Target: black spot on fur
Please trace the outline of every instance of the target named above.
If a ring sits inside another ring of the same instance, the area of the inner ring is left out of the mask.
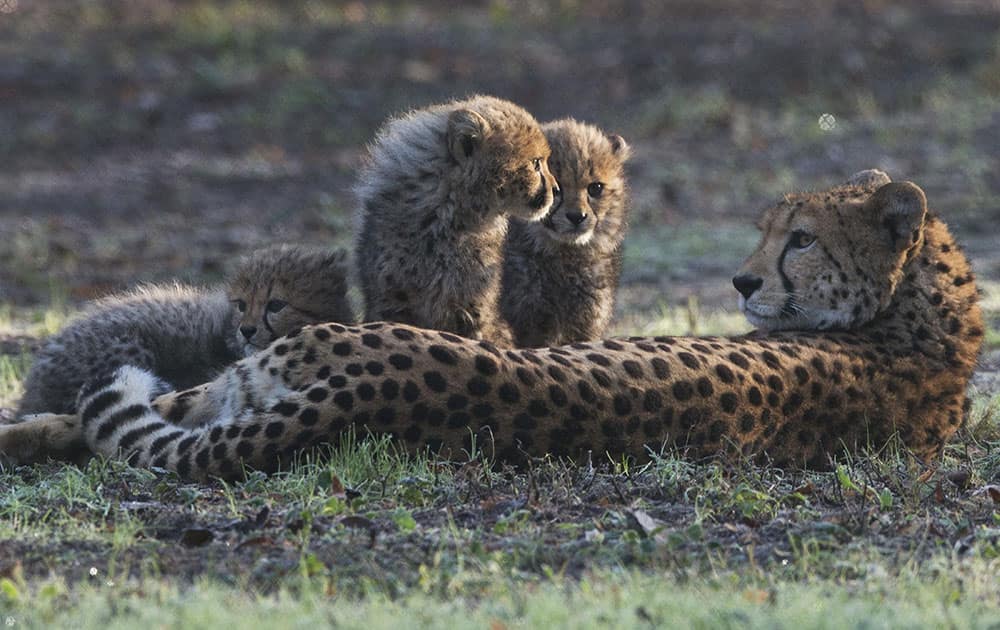
[[[273,413],[277,413],[285,417],[293,417],[299,410],[299,406],[294,403],[286,401],[282,401],[273,406],[271,410]]]
[[[624,395],[619,394],[614,396],[613,401],[613,406],[616,413],[621,416],[631,413],[632,405],[630,400]]]
[[[641,378],[643,375],[643,371],[641,365],[637,362],[633,360],[625,360],[622,364],[627,374],[634,378]]]
[[[716,373],[720,380],[724,383],[729,384],[734,381],[734,375],[731,369],[723,364],[716,365]]]
[[[694,389],[688,381],[676,381],[672,388],[672,392],[675,399],[682,402],[689,400],[693,395]]]
[[[376,392],[374,386],[369,383],[362,383],[357,386],[356,391],[359,398],[364,401],[369,401],[374,399]]]
[[[275,421],[267,424],[264,433],[266,438],[273,439],[279,437],[284,432],[285,426],[283,422]]]
[[[467,385],[467,389],[471,395],[479,397],[487,395],[490,391],[491,387],[487,380],[477,376],[475,376],[468,381]]]
[[[319,414],[317,409],[310,407],[303,410],[298,417],[302,424],[306,426],[313,426],[319,419]]]
[[[328,391],[324,388],[320,387],[313,387],[307,394],[307,398],[312,402],[318,403],[326,399],[328,395]]]
[[[691,353],[685,352],[679,352],[678,355],[684,365],[692,369],[697,369],[700,367],[700,363],[697,357]]]
[[[333,400],[336,405],[345,411],[348,411],[352,409],[354,402],[354,397],[352,393],[348,391],[341,391],[334,395]]]
[[[607,372],[600,368],[592,368],[590,372],[596,382],[601,386],[607,388],[611,386],[611,379]]]
[[[508,382],[501,385],[498,390],[498,396],[502,401],[513,404],[518,402],[520,398],[520,394],[518,388],[513,384]]]
[[[388,359],[389,363],[397,370],[407,370],[411,368],[413,364],[412,358],[406,355],[398,354],[391,354]]]
[[[390,332],[398,339],[405,341],[409,341],[414,339],[415,335],[410,330],[399,328],[395,328]]]
[[[458,360],[457,354],[452,350],[444,346],[435,344],[428,347],[428,353],[436,360],[446,365],[455,365]]]
[[[668,379],[670,376],[670,370],[669,365],[663,358],[656,357],[651,360],[651,364],[655,375],[661,379]]]
[[[697,388],[700,395],[705,398],[712,396],[714,389],[710,381],[707,377],[700,377],[697,381]]]
[[[488,376],[496,375],[498,371],[498,366],[495,360],[490,357],[483,355],[477,355],[474,362],[476,370],[482,374]]]
[[[403,397],[405,402],[411,403],[417,400],[420,395],[420,391],[419,387],[415,382],[407,380],[402,389]]]

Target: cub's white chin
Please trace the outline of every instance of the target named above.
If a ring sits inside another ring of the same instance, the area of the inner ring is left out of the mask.
[[[248,357],[258,352],[264,348],[259,348],[254,345],[250,343],[246,343],[243,347],[243,353],[244,357]]]

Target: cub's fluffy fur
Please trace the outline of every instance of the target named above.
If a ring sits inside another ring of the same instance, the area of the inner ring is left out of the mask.
[[[556,185],[547,165],[549,147],[536,120],[525,110],[512,103],[492,97],[480,96],[418,110],[386,123],[373,142],[356,189],[360,202],[355,262],[365,303],[364,320],[391,320],[509,345],[509,331],[499,317],[499,294],[503,245],[509,216],[537,222],[551,207]]]
[[[622,263],[622,244],[627,228],[629,201],[624,165],[630,154],[630,148],[620,136],[606,134],[593,126],[566,119],[545,124],[543,129],[552,151],[549,163],[561,187],[561,196],[541,222],[534,224],[512,219],[506,243],[502,287],[502,315],[511,326],[516,345],[529,347],[552,346],[599,339],[603,336],[610,320]]]
[[[304,325],[330,321],[354,321],[346,295],[346,267],[343,253],[322,249],[282,245],[255,251],[243,259],[226,286],[203,289],[178,284],[145,286],[126,293],[108,296],[93,303],[83,314],[42,346],[28,375],[17,416],[46,412],[62,414],[74,413],[78,393],[85,380],[111,375],[117,367],[127,364],[145,368],[180,389],[208,381],[225,366],[268,345],[274,339]]]

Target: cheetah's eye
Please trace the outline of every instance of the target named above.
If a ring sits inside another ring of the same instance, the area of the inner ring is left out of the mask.
[[[587,190],[589,196],[593,198],[597,198],[601,197],[604,191],[604,184],[600,182],[593,182],[588,185]]]
[[[280,311],[287,306],[287,302],[277,299],[272,299],[267,302],[266,308],[267,312],[276,313]]]
[[[535,171],[539,172],[541,171],[542,163],[542,159],[540,158],[535,158],[533,161],[533,167]]]
[[[794,248],[801,249],[809,248],[816,240],[815,235],[809,233],[801,230],[796,230],[792,232],[789,242],[789,245]]]
[[[241,299],[237,299],[232,301],[235,306],[240,313],[245,313],[247,306],[245,301]]]

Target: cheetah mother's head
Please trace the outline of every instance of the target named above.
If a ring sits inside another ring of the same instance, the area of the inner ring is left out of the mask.
[[[822,192],[791,194],[764,212],[758,225],[762,233],[761,241],[732,280],[740,294],[738,306],[751,324],[765,331],[847,329],[867,323],[888,306],[908,260],[919,250],[923,242],[923,227],[927,212],[925,194],[912,182],[893,183],[885,173],[874,169],[854,174],[847,183]]]

